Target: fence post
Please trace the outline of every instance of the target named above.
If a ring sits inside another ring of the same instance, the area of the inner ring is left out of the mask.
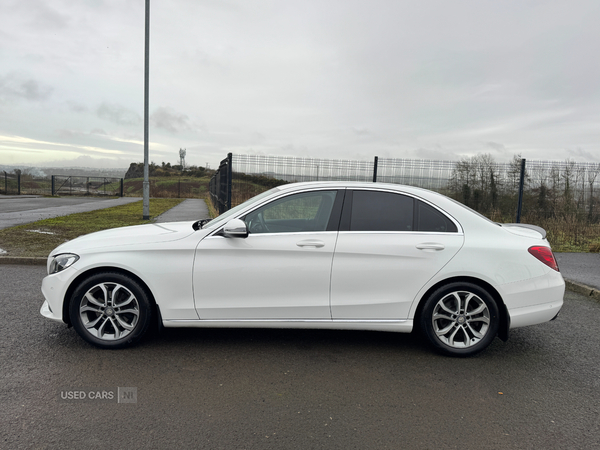
[[[18,195],[21,195],[21,174],[19,171],[17,174],[17,181],[18,191]]]
[[[378,156],[375,156],[374,159],[373,180],[373,182],[376,182],[377,180],[378,162]]]
[[[525,173],[526,159],[522,157],[521,162],[521,168],[519,186],[518,205],[517,210],[516,223],[520,223],[521,217],[522,205],[523,197],[524,183]]]
[[[228,161],[227,168],[227,210],[231,209],[232,186],[232,153],[228,153],[227,157]]]
[[[124,187],[123,178],[121,178],[120,181],[120,197],[123,197],[124,195]]]
[[[55,175],[51,175],[51,195],[54,196],[55,194]]]
[[[4,171],[5,185],[5,194],[8,195],[7,184],[7,173],[8,172]]]

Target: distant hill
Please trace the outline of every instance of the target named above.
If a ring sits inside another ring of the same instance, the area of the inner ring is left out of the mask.
[[[113,168],[109,169],[84,167],[46,167],[18,166],[0,165],[0,175],[4,170],[8,173],[14,173],[15,169],[19,169],[23,173],[32,175],[35,177],[49,177],[53,175],[80,176],[124,178],[127,168]]]

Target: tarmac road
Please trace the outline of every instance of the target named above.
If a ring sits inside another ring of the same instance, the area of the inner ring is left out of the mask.
[[[600,253],[556,253],[555,256],[563,277],[581,284],[600,290]]]
[[[129,197],[113,198],[107,199],[96,197],[58,197],[54,198],[30,196],[8,196],[0,195],[0,229],[8,228],[14,226],[34,222],[40,220],[82,212],[97,210],[129,203],[141,200],[141,198]]]
[[[87,345],[72,329],[39,316],[39,309],[43,299],[39,289],[46,267],[38,266],[0,265],[0,448],[81,449],[129,448],[168,449],[196,448],[217,449],[479,449],[600,449],[600,356],[598,335],[599,303],[567,291],[563,313],[556,321],[513,331],[507,344],[497,339],[488,350],[476,358],[458,359],[437,356],[417,336],[388,333],[296,330],[168,330],[128,350],[102,351]],[[70,392],[115,392],[113,400],[62,400]],[[137,388],[136,403],[116,403],[117,387]]]

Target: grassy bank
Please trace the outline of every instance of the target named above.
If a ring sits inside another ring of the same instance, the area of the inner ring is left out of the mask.
[[[149,177],[149,184],[150,196],[160,198],[202,198],[208,190],[209,177]],[[129,197],[142,196],[143,178],[133,178],[124,180],[124,195]]]
[[[32,223],[9,228],[4,230],[0,230],[0,248],[8,252],[7,256],[24,257],[46,257],[52,249],[61,244],[82,235],[106,229],[148,223],[153,220],[142,220],[142,201],[100,210],[99,210],[42,220]],[[180,203],[183,199],[150,199],[150,209],[152,217],[156,217]]]

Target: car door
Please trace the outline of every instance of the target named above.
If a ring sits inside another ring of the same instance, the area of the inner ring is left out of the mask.
[[[322,319],[331,320],[329,298],[331,267],[344,191],[328,189],[293,193],[274,200],[240,217],[244,220],[248,229],[248,236],[244,238],[225,237],[218,231],[200,242],[196,251],[193,277],[195,303],[200,319],[233,320]]]
[[[410,307],[417,293],[458,251],[463,244],[463,235],[456,223],[434,207],[422,201],[400,193],[372,190],[354,190],[347,193],[341,220],[340,231],[332,266],[331,307],[333,319],[391,320],[407,318]]]

